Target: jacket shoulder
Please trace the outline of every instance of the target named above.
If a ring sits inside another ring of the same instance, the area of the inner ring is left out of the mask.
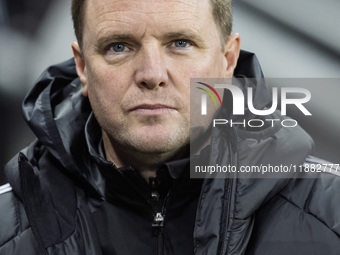
[[[31,251],[36,251],[36,245],[26,214],[23,204],[20,200],[12,190],[12,187],[8,184],[4,184],[6,185],[0,186],[0,250],[0,254],[20,254],[21,251],[23,255],[24,254],[35,254],[33,253],[27,253],[30,249],[34,249]],[[28,250],[23,249],[23,244]],[[22,241],[27,240],[24,242]]]
[[[293,179],[283,192],[281,194],[286,200],[301,209],[306,214],[313,218],[336,235],[340,237],[340,216],[338,212],[340,211],[340,168],[339,164],[334,164],[324,160],[315,157],[309,156],[304,163],[303,175],[296,179]]]
[[[1,224],[0,233],[0,246],[9,239],[14,237],[20,234],[30,227],[28,221],[23,204],[15,194],[12,189],[12,187],[8,184],[4,184],[6,185],[0,186],[0,220]]]
[[[317,164],[324,161],[309,156],[304,164],[305,168],[311,167],[311,168],[298,178],[293,178],[288,181],[286,186],[265,204],[257,212],[251,241],[248,247],[250,254],[273,254],[273,249],[275,249],[275,254],[281,255],[288,254],[324,254],[335,255],[339,254],[340,244],[340,217],[339,213],[340,207],[340,177],[336,174],[317,173],[312,171],[312,164]]]

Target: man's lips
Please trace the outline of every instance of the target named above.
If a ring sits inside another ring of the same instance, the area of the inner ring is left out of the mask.
[[[162,114],[169,113],[176,110],[176,108],[167,105],[161,104],[142,104],[131,108],[129,111],[132,112],[139,114],[148,115],[157,115]]]

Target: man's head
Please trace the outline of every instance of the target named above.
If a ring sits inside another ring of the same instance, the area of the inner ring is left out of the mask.
[[[182,0],[178,1],[166,0],[86,0],[81,30],[82,47],[77,43],[72,44],[78,74],[83,85],[83,95],[88,96],[95,115],[103,131],[104,144],[107,156],[119,166],[139,162],[148,165],[156,165],[177,155],[189,144],[190,118],[190,78],[224,78],[231,77],[235,68],[239,52],[239,35],[228,36],[228,40],[224,40],[221,48],[221,30],[214,17],[216,11],[212,11],[210,0]]]
[[[232,30],[232,17],[231,4],[231,0],[210,0],[211,9],[214,19],[216,23],[219,27],[221,31],[221,37],[226,41]],[[74,27],[76,37],[80,46],[82,46],[82,42],[83,28],[85,12],[86,4],[87,0],[72,0],[72,16]]]

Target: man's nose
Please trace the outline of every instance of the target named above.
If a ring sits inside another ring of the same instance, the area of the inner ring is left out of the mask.
[[[160,46],[156,44],[150,44],[142,48],[139,56],[136,61],[136,66],[135,81],[138,87],[144,87],[148,89],[154,89],[161,86],[165,87],[168,83],[168,72],[165,60],[165,56]]]

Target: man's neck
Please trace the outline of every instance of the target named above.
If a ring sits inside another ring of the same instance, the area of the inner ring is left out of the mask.
[[[136,169],[148,183],[150,177],[156,177],[156,173],[160,165],[163,163],[173,159],[173,160],[182,158],[186,155],[190,155],[188,153],[188,145],[185,149],[181,149],[175,152],[162,153],[152,154],[141,153],[137,151],[134,151],[124,148],[124,146],[119,146],[119,150],[117,150],[111,141],[105,132],[103,132],[103,142],[105,151],[105,155],[107,160],[113,162],[117,168],[125,166],[131,166]]]

